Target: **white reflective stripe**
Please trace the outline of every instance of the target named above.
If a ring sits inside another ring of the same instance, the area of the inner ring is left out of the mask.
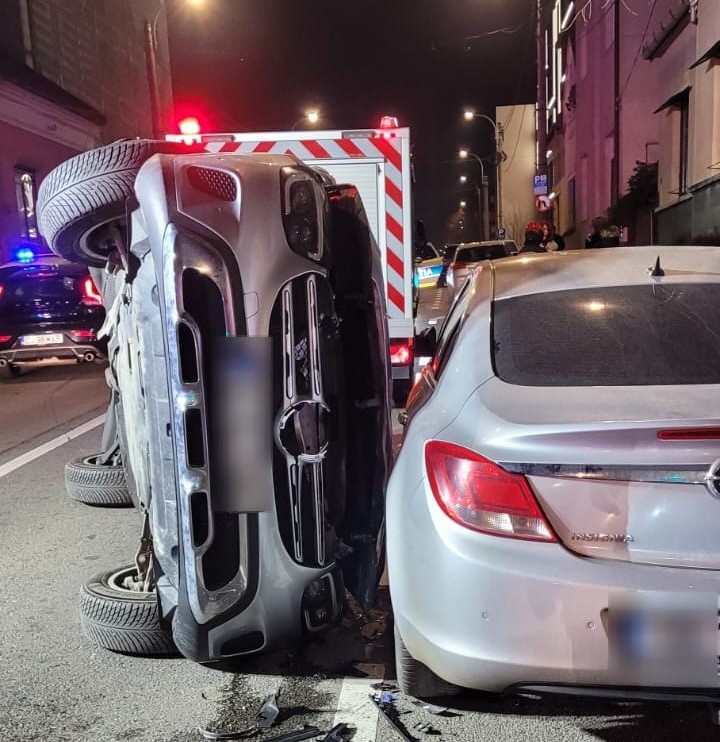
[[[397,188],[402,189],[402,175],[401,171],[388,161],[386,161],[385,174],[386,178],[392,182]]]
[[[209,142],[205,144],[205,149],[207,153],[213,154],[217,154],[222,148],[226,143],[222,142]]]
[[[347,677],[343,680],[337,704],[337,711],[332,726],[343,722],[356,727],[356,732],[352,738],[358,742],[376,742],[379,711],[369,698],[374,691],[372,685],[380,681],[371,677]],[[382,679],[382,673],[378,677]]]
[[[79,437],[103,424],[105,420],[105,413],[88,421],[72,429],[66,433],[51,440],[11,460],[0,467],[0,478],[4,477],[18,469],[26,465],[57,448]]]
[[[386,196],[385,203],[386,213],[393,217],[402,227],[403,224],[403,210],[390,196]]]
[[[332,159],[351,159],[351,156],[346,153],[334,140],[318,140],[318,142],[328,153]],[[317,157],[312,159],[318,159]]]

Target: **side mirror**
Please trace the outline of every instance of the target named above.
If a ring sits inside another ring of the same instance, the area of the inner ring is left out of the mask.
[[[414,352],[416,357],[430,357],[434,355],[437,344],[437,335],[435,327],[428,327],[421,331],[415,338]]]

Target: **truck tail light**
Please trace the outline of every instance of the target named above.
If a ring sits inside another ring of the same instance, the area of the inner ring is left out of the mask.
[[[390,343],[390,356],[392,365],[406,366],[411,364],[412,360],[412,349],[409,342],[403,342],[399,343]]]
[[[525,477],[521,475],[509,473],[491,461],[472,451],[451,443],[431,440],[425,446],[425,465],[432,493],[441,509],[455,522],[466,527],[486,534],[526,540],[550,542],[557,541]]]
[[[102,296],[98,291],[91,277],[85,277],[82,282],[82,294],[83,292],[82,300],[83,304],[92,306],[101,305],[102,303]]]

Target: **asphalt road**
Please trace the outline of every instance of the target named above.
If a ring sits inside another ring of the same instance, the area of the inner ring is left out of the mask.
[[[79,585],[93,573],[125,564],[132,558],[139,530],[139,517],[131,510],[92,509],[70,501],[63,491],[62,467],[67,460],[94,451],[100,443],[100,426],[78,437],[62,436],[104,412],[107,396],[100,367],[37,370],[19,380],[0,384],[0,503],[0,542],[3,546],[2,595],[0,606],[0,741],[37,740],[175,742],[200,739],[198,724],[217,730],[235,730],[249,726],[266,695],[277,692],[281,713],[276,725],[258,741],[309,723],[326,730],[339,720],[357,724],[356,742],[389,742],[399,738],[366,700],[373,682],[394,678],[388,592],[383,589],[376,610],[365,617],[351,605],[339,627],[298,650],[255,658],[223,670],[205,668],[179,658],[156,660],[118,656],[95,647],[80,632],[77,602]],[[469,692],[454,700],[446,716],[432,716],[401,696],[395,701],[404,724],[411,729],[417,722],[430,722],[441,734],[440,739],[503,742],[511,740],[619,742],[681,740],[685,742],[720,737],[705,706],[543,699],[491,698]],[[49,440],[55,447],[23,466],[16,466]],[[416,739],[434,738],[415,732]]]

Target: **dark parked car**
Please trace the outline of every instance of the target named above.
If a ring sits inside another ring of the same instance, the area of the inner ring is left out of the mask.
[[[53,256],[39,258],[31,262],[10,263],[0,267],[0,369],[10,376],[18,375],[21,366],[55,360],[75,360],[79,362],[90,362],[105,355],[103,344],[97,337],[105,317],[102,299],[86,268]]]

